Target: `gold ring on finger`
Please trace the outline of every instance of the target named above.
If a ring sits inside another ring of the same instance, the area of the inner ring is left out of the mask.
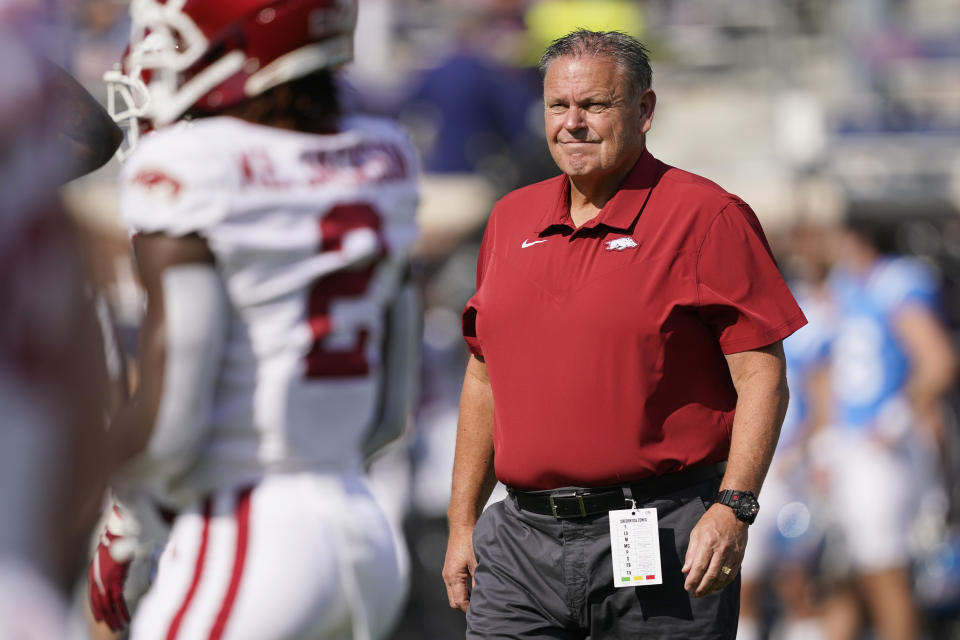
[[[729,576],[732,572],[733,571],[731,567],[727,566],[723,566],[722,565],[721,570],[723,574]]]

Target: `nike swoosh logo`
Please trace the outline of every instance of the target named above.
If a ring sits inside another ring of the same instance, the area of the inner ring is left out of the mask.
[[[526,248],[533,245],[545,242],[548,240],[542,240],[530,241],[524,240],[521,246],[521,248]]]

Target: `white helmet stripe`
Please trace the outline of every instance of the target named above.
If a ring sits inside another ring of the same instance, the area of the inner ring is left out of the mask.
[[[326,41],[306,46],[281,56],[249,77],[244,87],[247,96],[255,96],[273,87],[303,75],[305,70],[308,71],[319,68],[331,68],[349,61],[352,57],[352,38],[348,36],[340,36]]]
[[[219,84],[242,69],[246,58],[242,51],[234,50],[224,56],[182,85],[176,93],[168,96],[166,100],[153,100],[153,107],[147,115],[155,125],[159,127],[174,121],[193,105],[197,101],[210,91],[210,87]],[[159,91],[154,91],[155,96]]]

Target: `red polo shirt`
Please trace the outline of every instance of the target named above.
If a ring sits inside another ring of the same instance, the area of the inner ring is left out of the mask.
[[[504,484],[521,489],[611,485],[727,459],[736,395],[724,355],[765,346],[786,337],[807,322],[778,271],[757,218],[747,204],[706,179],[669,166],[645,152],[615,195],[595,218],[575,229],[569,215],[568,177],[561,176],[514,191],[496,203],[488,222],[478,263],[477,290],[464,311],[464,334],[472,352],[485,359],[494,397],[495,474]]]

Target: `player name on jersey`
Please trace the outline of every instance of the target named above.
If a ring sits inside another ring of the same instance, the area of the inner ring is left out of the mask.
[[[405,154],[397,145],[382,141],[371,142],[336,150],[321,150],[304,154],[303,158],[315,172],[311,177],[311,183],[346,180],[357,183],[366,182],[377,182],[406,179],[410,173],[405,161]]]
[[[410,169],[407,165],[404,152],[398,145],[383,141],[373,141],[339,149],[321,149],[305,151],[301,156],[301,160],[308,168],[304,183],[297,184],[288,179],[279,179],[267,149],[246,151],[241,155],[240,164],[243,178],[241,186],[283,189],[300,186],[313,186],[321,184],[374,184],[384,182],[406,180],[410,175]]]

